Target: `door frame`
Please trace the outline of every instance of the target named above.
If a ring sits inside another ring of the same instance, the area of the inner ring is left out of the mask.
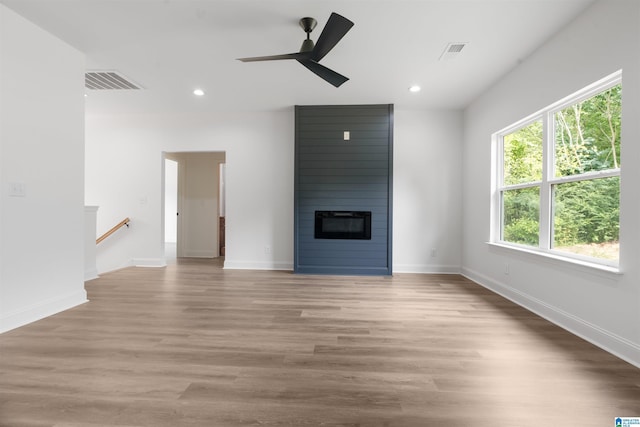
[[[226,151],[180,151],[162,152],[162,188],[161,201],[162,236],[161,238],[164,251],[165,240],[164,231],[166,218],[165,217],[165,181],[166,177],[165,162],[166,158],[177,162],[177,217],[176,258],[185,257],[186,248],[186,238],[184,235],[184,217],[183,212],[186,205],[185,196],[187,189],[187,183],[185,178],[186,170],[184,166],[184,159],[181,159],[181,155],[194,154],[223,154],[224,161],[219,164],[226,164]],[[219,182],[215,189],[218,202],[214,214],[216,214],[216,224],[217,230],[219,230],[220,200],[223,196]],[[217,258],[221,256],[219,249],[220,245],[220,238],[219,231],[216,231],[215,252]]]

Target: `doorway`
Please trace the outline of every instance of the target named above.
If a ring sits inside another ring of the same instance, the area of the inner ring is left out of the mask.
[[[168,263],[175,262],[175,258],[216,258],[224,255],[225,240],[224,225],[224,199],[225,193],[224,176],[225,152],[164,152],[164,204],[163,211],[165,235],[165,255]],[[175,252],[171,252],[173,233],[175,223]],[[175,181],[175,192],[172,186]]]

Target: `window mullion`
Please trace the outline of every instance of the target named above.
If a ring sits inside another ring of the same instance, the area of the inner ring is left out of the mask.
[[[514,184],[505,186],[500,189],[502,190],[515,190],[534,187],[537,188],[541,186],[542,182],[543,181],[534,181],[532,182],[528,182],[520,184]]]
[[[554,163],[554,133],[553,114],[549,112],[542,116],[543,132],[543,150],[542,181],[540,185],[540,209],[539,228],[540,232],[539,241],[539,247],[542,249],[550,249],[552,236],[552,191],[550,181],[553,177],[554,169],[553,165]]]

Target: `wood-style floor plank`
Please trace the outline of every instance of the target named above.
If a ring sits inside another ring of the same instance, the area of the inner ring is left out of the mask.
[[[640,416],[640,370],[578,338],[460,276],[400,274],[389,277],[300,276],[287,272],[222,270],[219,260],[182,260],[163,269],[130,268],[107,274],[86,284],[90,303],[0,335],[0,427],[194,426],[368,426],[529,427],[577,425],[584,427],[611,426],[615,416]]]

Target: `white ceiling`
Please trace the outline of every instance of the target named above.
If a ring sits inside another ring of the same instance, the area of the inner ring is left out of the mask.
[[[289,108],[293,105],[392,103],[401,108],[462,108],[531,53],[590,4],[593,0],[103,0],[0,0],[5,5],[86,54],[87,70],[115,70],[145,88],[139,91],[87,91],[87,110],[88,114],[265,110]],[[350,78],[340,89],[333,87],[294,61],[242,63],[235,58],[296,52],[306,35],[298,25],[300,17],[311,16],[319,22],[311,38],[316,40],[331,12],[337,12],[355,22],[355,26],[320,63]],[[449,42],[468,42],[462,52],[454,60],[438,61]],[[191,93],[196,86],[205,89],[206,97],[198,98]],[[419,84],[423,90],[415,95],[407,91],[411,84]]]

